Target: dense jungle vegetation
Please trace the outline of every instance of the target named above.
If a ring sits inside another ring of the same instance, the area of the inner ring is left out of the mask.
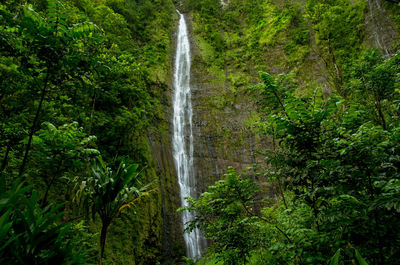
[[[167,1],[28,1],[8,0],[0,4],[0,109],[1,196],[0,211],[1,264],[79,264],[94,263],[106,253],[105,264],[117,263],[126,264],[143,260],[153,264],[161,258],[161,242],[151,242],[146,246],[143,237],[158,240],[147,235],[150,225],[141,220],[144,213],[153,216],[154,206],[145,201],[158,201],[157,182],[147,139],[147,132],[155,128],[162,130],[160,122],[162,111],[160,100],[166,88],[164,79],[168,79],[170,36],[175,28],[170,16],[175,11],[171,2]],[[110,238],[106,238],[110,225],[113,231]]]
[[[207,0],[4,0],[0,7],[0,264],[307,264],[397,264],[400,259],[400,69],[399,39],[376,47],[368,42],[366,21],[371,12],[370,1],[360,0],[235,0],[229,1]],[[204,105],[214,117],[228,106],[246,98],[254,112],[247,122],[253,134],[272,143],[255,150],[259,158],[252,167],[240,172],[229,166],[224,175],[197,198],[188,198],[191,205],[178,211],[196,211],[197,216],[188,228],[200,227],[209,244],[204,257],[196,261],[184,257],[182,242],[167,243],[174,235],[166,233],[165,216],[174,215],[178,205],[163,205],[162,197],[179,197],[177,188],[165,184],[165,178],[175,178],[159,171],[153,157],[149,134],[168,135],[172,59],[177,18],[175,7],[188,14],[193,42],[198,50],[193,56],[193,66],[212,76],[214,84],[223,88],[218,95]],[[381,2],[395,32],[400,31],[400,7],[397,0]]]

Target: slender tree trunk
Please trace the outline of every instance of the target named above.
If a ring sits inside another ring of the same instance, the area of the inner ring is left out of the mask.
[[[320,233],[320,226],[318,220],[318,210],[316,206],[316,201],[318,200],[313,198],[312,202],[313,214],[314,215],[316,228],[318,233]]]
[[[54,182],[58,175],[57,175],[60,170],[63,163],[63,160],[60,164],[59,162],[57,169],[52,178],[50,182],[47,186],[45,194],[42,201],[41,205],[43,208],[46,204],[47,199],[49,191]]]
[[[374,233],[377,240],[377,244],[379,251],[379,255],[377,264],[383,264],[384,260],[383,250],[382,241],[380,230],[380,225],[378,213],[376,209],[375,209],[371,212],[373,212],[374,221],[375,221],[373,234]],[[371,202],[374,202],[375,200],[375,192],[372,179],[370,173],[366,173],[368,174],[368,183],[369,187],[370,197]]]
[[[32,139],[36,128],[40,113],[45,97],[47,90],[48,83],[49,79],[49,71],[47,68],[47,71],[44,85],[42,90],[41,97],[38,108],[37,109],[36,114],[34,119],[29,133],[29,137],[24,156],[19,172],[19,177],[23,174],[26,164],[31,146]]]
[[[107,230],[110,223],[107,221],[102,221],[102,226],[100,238],[100,250],[99,265],[102,265],[102,257],[103,259],[105,245],[106,239]]]
[[[318,199],[318,198],[313,196],[312,199],[312,205],[313,213],[315,220],[316,228],[319,235],[320,231],[320,228],[318,220],[318,214],[319,212],[317,208],[316,203]],[[314,191],[314,179],[315,178],[311,177],[311,190]]]
[[[115,162],[118,157],[119,151],[122,144],[122,138],[123,140],[122,134],[119,138],[118,145],[117,143],[116,153],[113,160]]]
[[[331,57],[331,62],[334,70],[334,84],[336,88],[340,95],[342,94],[341,87],[344,81],[343,73],[341,67],[337,65],[336,59],[333,50],[332,46],[331,41],[332,40],[328,39],[328,52]]]
[[[8,156],[9,152],[11,148],[11,143],[8,143],[6,150],[1,167],[0,174],[0,193],[2,193],[6,191],[6,187],[7,185],[6,181],[5,176],[3,173],[3,172],[6,167]]]
[[[383,113],[381,104],[379,100],[377,100],[376,105],[376,107],[378,112],[379,118],[380,116],[382,126],[385,131],[387,127],[386,125],[386,121]]]
[[[6,167],[9,153],[11,149],[11,145],[10,142],[7,146],[5,155],[4,156],[2,164],[0,171],[0,173],[2,173]]]
[[[378,213],[375,209],[373,212],[375,223],[375,234],[376,232],[377,241],[379,252],[379,259],[377,264],[384,264],[384,260],[383,249],[382,239],[379,227],[379,218]]]
[[[89,134],[90,135],[92,131],[93,120],[93,116],[95,108],[96,102],[96,91],[94,87],[93,91],[92,102],[92,106],[90,115],[90,119]]]
[[[283,204],[284,202],[285,209],[288,209],[288,205],[286,201],[282,186],[281,179],[278,179],[278,184],[282,199],[283,199]]]

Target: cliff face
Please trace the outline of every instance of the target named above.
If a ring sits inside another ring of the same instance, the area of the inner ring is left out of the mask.
[[[249,122],[255,114],[254,106],[252,105],[250,97],[242,91],[238,92],[229,78],[234,76],[228,66],[227,66],[218,73],[213,73],[207,67],[196,35],[192,32],[192,47],[193,53],[192,82],[192,96],[194,112],[193,122],[194,124],[194,150],[196,175],[198,187],[197,193],[204,192],[208,186],[221,177],[225,172],[229,165],[239,170],[252,166],[256,161],[256,156],[254,151],[259,148],[261,143],[267,141],[263,137],[255,135]],[[258,81],[243,75],[246,81],[237,81],[244,83],[240,86],[250,86]]]
[[[396,51],[395,46],[396,42],[398,39],[398,33],[393,22],[391,18],[391,12],[390,8],[394,8],[386,1],[380,0],[368,0],[368,12],[365,17],[366,37],[366,41],[370,46],[374,46],[382,50],[384,56],[388,57]]]
[[[253,124],[260,119],[260,115],[254,104],[254,99],[248,89],[258,83],[258,71],[265,71],[276,74],[281,73],[295,73],[299,93],[310,96],[316,88],[322,89],[327,93],[335,89],[335,82],[340,82],[340,75],[344,75],[349,63],[341,57],[349,46],[354,47],[347,53],[355,53],[353,59],[360,55],[366,47],[377,47],[385,54],[394,53],[398,39],[398,23],[395,18],[396,10],[387,2],[379,0],[372,0],[367,3],[360,1],[343,1],[342,11],[344,18],[350,19],[350,36],[342,42],[330,42],[324,36],[323,26],[329,26],[330,21],[319,21],[312,17],[314,1],[259,1],[241,0],[223,1],[189,0],[174,4],[186,14],[191,37],[192,61],[192,97],[194,113],[193,122],[195,167],[197,183],[197,195],[205,191],[207,187],[220,178],[228,166],[232,166],[238,170],[257,164],[262,164],[263,158],[256,152],[272,148],[272,143],[268,136],[259,133]],[[154,174],[157,178],[159,191],[154,202],[149,208],[144,227],[145,235],[141,240],[149,243],[143,245],[142,250],[148,248],[152,240],[155,246],[162,248],[157,251],[163,256],[166,263],[174,264],[185,253],[183,240],[181,219],[176,210],[180,205],[179,190],[172,153],[172,102],[173,86],[172,82],[175,42],[174,38],[175,34],[171,34],[169,53],[171,62],[162,69],[154,70],[153,79],[160,84],[158,89],[163,108],[163,118],[156,129],[149,132],[147,137],[152,156]],[[177,16],[172,14],[176,22]],[[143,258],[142,263],[147,264]]]
[[[288,1],[280,0],[233,0],[227,1],[209,0],[174,1],[180,11],[185,13],[191,36],[192,66],[191,82],[193,107],[194,158],[197,184],[197,195],[203,192],[231,166],[238,170],[251,166],[263,164],[263,158],[257,151],[271,149],[273,144],[268,136],[260,133],[253,124],[262,118],[254,103],[255,99],[248,89],[258,83],[258,71],[266,71],[274,74],[294,72],[299,94],[312,95],[314,89],[321,89],[328,94],[335,89],[335,82],[342,82],[351,61],[355,59],[368,47],[376,47],[381,50],[384,56],[390,56],[398,47],[398,33],[400,22],[398,11],[393,3],[381,0],[357,1],[341,1],[340,8],[332,8],[331,13],[338,9],[339,21],[344,20],[349,27],[340,32],[342,25],[338,25],[336,34],[343,36],[335,40],[328,38],[332,32],[326,32],[337,22],[319,20],[314,5],[319,1],[305,0]],[[154,86],[155,95],[161,103],[162,119],[146,134],[150,154],[149,179],[155,179],[158,190],[149,203],[145,204],[140,216],[131,217],[130,222],[136,229],[121,229],[128,221],[124,221],[112,227],[112,242],[130,242],[135,261],[125,259],[123,264],[154,264],[158,261],[168,264],[176,264],[185,255],[181,217],[176,211],[180,206],[179,189],[172,152],[172,103],[173,87],[172,80],[175,49],[175,28],[170,30],[169,42],[167,63],[149,68]],[[122,253],[115,253],[115,261],[121,261]],[[177,26],[177,16],[172,11],[170,15]],[[125,249],[118,245],[109,247],[114,250]],[[134,234],[128,238],[128,233]]]
[[[147,139],[152,157],[148,159],[152,161],[151,169],[154,170],[154,178],[157,183],[157,200],[154,204],[155,210],[158,214],[159,219],[155,219],[149,216],[149,220],[153,220],[149,227],[159,228],[159,235],[154,235],[148,234],[145,240],[152,241],[156,241],[159,253],[157,260],[165,264],[177,264],[185,254],[185,247],[183,237],[181,216],[177,213],[177,209],[181,206],[179,191],[179,187],[172,151],[172,115],[173,111],[172,106],[173,84],[173,66],[175,51],[175,40],[177,21],[177,15],[174,11],[170,14],[175,26],[170,30],[168,52],[169,57],[166,64],[155,68],[152,75],[154,82],[158,84],[157,95],[162,107],[162,113],[161,118],[152,130],[147,133]],[[143,264],[154,264],[146,258]]]
[[[327,33],[323,27],[336,21],[317,21],[317,11],[313,9],[316,1],[245,1],[234,0],[230,1],[184,1],[183,9],[187,11],[188,22],[190,26],[192,55],[192,96],[194,112],[194,138],[195,161],[198,195],[223,174],[229,165],[239,170],[263,161],[256,151],[272,148],[272,144],[267,136],[259,134],[252,124],[260,118],[248,89],[258,83],[258,71],[266,71],[272,73],[295,73],[299,93],[311,96],[315,88],[322,89],[327,93],[335,89],[335,82],[343,82],[349,62],[361,54],[366,47],[377,47],[386,55],[394,52],[398,36],[391,4],[382,0],[360,1],[342,1],[342,19],[348,19],[349,30],[342,43],[338,40],[330,42],[326,38]],[[355,54],[347,60],[342,54],[346,52]],[[353,50],[346,51],[349,46],[353,46]],[[333,6],[331,12],[336,12]]]
[[[177,22],[177,16],[172,1],[168,0],[154,1],[150,4],[146,0],[137,5],[155,5],[163,10],[146,8],[147,12],[152,12],[153,21],[146,21],[147,28],[140,37],[147,40],[141,50],[147,75],[149,80],[147,88],[152,97],[152,102],[157,109],[156,118],[153,120],[145,133],[141,132],[140,139],[141,146],[139,151],[145,156],[144,160],[147,165],[144,169],[147,183],[152,182],[153,191],[149,197],[136,203],[135,212],[129,212],[116,219],[110,227],[105,252],[105,264],[156,264],[160,262],[164,264],[178,264],[185,254],[182,229],[181,218],[176,211],[180,206],[179,187],[172,154],[172,146],[171,142],[172,136],[172,108],[171,99],[172,91],[173,59],[175,51],[175,42],[174,38]],[[93,227],[93,231],[98,231],[100,227]],[[133,145],[129,150],[136,150]],[[136,25],[130,25],[134,30]],[[132,140],[132,145],[138,144]],[[92,226],[98,226],[97,222]]]
[[[161,131],[157,132],[153,132],[148,135],[149,142],[153,156],[158,182],[158,191],[159,199],[157,204],[162,223],[152,224],[156,226],[161,226],[160,229],[159,246],[162,248],[161,253],[166,264],[173,264],[185,254],[182,230],[181,219],[179,215],[176,211],[180,206],[179,187],[177,180],[172,153],[170,131]]]

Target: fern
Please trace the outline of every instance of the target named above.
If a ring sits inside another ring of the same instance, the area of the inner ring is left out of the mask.
[[[102,30],[95,24],[91,22],[89,22],[85,21],[87,22],[78,23],[74,24],[70,29],[70,32],[74,38],[80,38],[93,36],[96,32],[98,35],[102,35]]]
[[[46,11],[47,15],[47,20],[48,24],[50,27],[51,32],[53,32],[55,36],[61,36],[65,35],[68,31],[68,26],[66,21],[65,21],[67,17],[63,12],[65,8],[62,3],[56,0],[48,0],[48,7]]]

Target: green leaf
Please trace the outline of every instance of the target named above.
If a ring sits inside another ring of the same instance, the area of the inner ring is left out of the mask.
[[[360,265],[368,265],[368,264],[358,251],[357,249],[353,249],[355,250],[355,256]]]
[[[331,265],[337,265],[339,264],[339,260],[341,252],[341,248],[339,248],[331,259],[330,263],[328,264]]]
[[[273,76],[265,72],[259,72],[259,75],[260,77],[263,81],[268,87],[275,87],[275,79],[272,77]]]

